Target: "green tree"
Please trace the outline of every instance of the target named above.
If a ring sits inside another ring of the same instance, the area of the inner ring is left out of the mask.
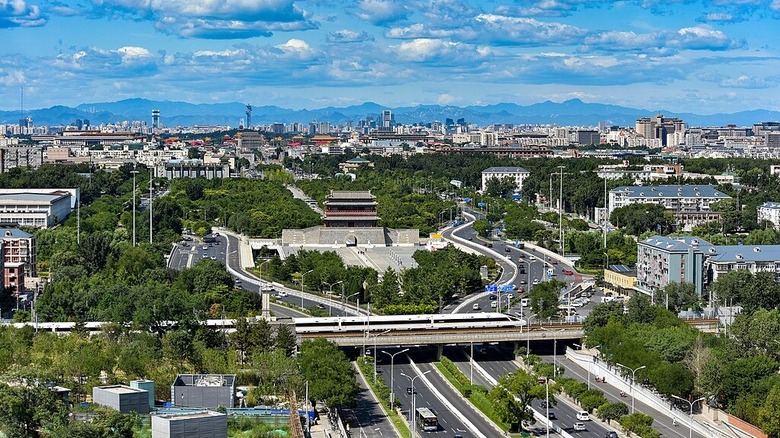
[[[617,420],[626,415],[628,415],[629,410],[627,404],[620,402],[616,402],[612,403],[608,402],[603,404],[597,408],[596,415],[601,419],[607,421],[608,425],[612,420]]]
[[[530,305],[532,311],[542,318],[549,318],[557,315],[558,299],[562,287],[566,284],[555,280],[550,281],[543,282],[533,286],[529,293]]]
[[[278,324],[275,339],[275,348],[284,352],[287,357],[292,357],[295,352],[297,347],[296,343],[296,339],[289,324]]]
[[[772,387],[758,413],[759,421],[758,426],[771,437],[776,437],[780,436],[780,418],[777,414],[780,410],[780,384],[777,384]]]
[[[489,196],[502,198],[506,196],[516,189],[517,187],[514,180],[510,177],[506,177],[502,178],[492,177],[486,181],[486,192]]]
[[[670,231],[674,220],[672,213],[667,211],[664,207],[658,204],[645,204],[637,203],[614,209],[610,216],[610,222],[618,227],[625,228],[627,233],[638,236],[646,232],[651,232],[662,233]]]
[[[505,374],[499,378],[498,385],[494,386],[489,396],[500,418],[505,422],[511,425],[512,430],[518,430],[523,421],[533,422],[533,413],[530,408],[533,400],[545,397],[546,385],[540,385],[535,377],[520,369],[510,373]],[[553,393],[558,389],[552,388]]]
[[[641,433],[652,427],[653,419],[651,416],[637,412],[620,418],[620,423],[623,429],[627,434],[636,433],[645,438],[645,434]]]
[[[591,336],[595,329],[606,326],[611,319],[623,320],[624,316],[623,305],[615,300],[607,303],[603,303],[596,305],[585,319],[583,323],[584,331],[587,337]]]
[[[301,368],[302,378],[309,381],[309,391],[311,399],[324,401],[329,407],[339,407],[354,406],[359,389],[355,376],[355,372],[349,360],[337,345],[323,338],[319,338],[312,340],[306,340],[302,343],[299,358],[299,363]]]
[[[0,427],[8,436],[24,438],[30,437],[35,438],[39,437],[42,428],[54,426],[64,423],[67,417],[67,411],[64,403],[56,398],[55,394],[47,388],[42,386],[29,387],[24,385],[10,386],[4,383],[0,383],[0,406],[4,406],[0,411]]]

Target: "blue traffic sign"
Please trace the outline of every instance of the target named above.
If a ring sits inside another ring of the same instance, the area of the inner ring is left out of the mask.
[[[494,284],[490,284],[492,285],[486,285],[485,288],[485,292],[490,293],[494,293],[498,292],[498,286]]]

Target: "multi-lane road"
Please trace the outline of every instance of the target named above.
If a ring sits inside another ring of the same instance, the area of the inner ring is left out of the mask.
[[[395,356],[393,384],[396,398],[407,416],[411,408],[413,394],[418,407],[429,407],[436,412],[440,425],[439,431],[425,433],[437,437],[452,436],[458,432],[465,437],[497,436],[500,432],[456,392],[434,369],[435,349],[420,347]],[[565,275],[566,265],[531,249],[521,249],[501,241],[480,240],[470,226],[447,229],[444,237],[495,259],[502,268],[502,275],[497,284],[513,284],[517,290],[512,294],[517,298],[536,281],[545,281],[551,272],[557,279],[571,283],[582,280],[580,276]],[[203,259],[211,259],[226,264],[232,272],[242,273],[243,278],[250,277],[241,269],[238,252],[239,240],[232,236],[219,235],[211,244],[192,241],[177,244],[171,254],[169,266],[174,269],[183,269]],[[279,317],[298,317],[307,315],[289,307],[318,308],[334,316],[355,313],[354,309],[345,308],[341,302],[295,291],[276,284],[276,300],[286,302],[287,306],[272,304],[272,312]],[[397,435],[363,382],[355,415],[361,436],[379,438]],[[517,368],[511,353],[496,346],[480,346],[475,351],[475,363],[494,379]],[[552,410],[556,413],[555,425],[578,436],[604,436],[609,430],[597,422],[586,422],[587,432],[573,432],[577,409],[560,401]],[[446,312],[474,312],[474,303],[478,303],[480,311],[497,311],[491,305],[490,294],[479,292],[445,307]],[[683,427],[671,427],[671,420],[667,413],[657,412],[637,402],[637,410],[653,416],[657,419],[654,425],[664,436],[684,438]],[[395,353],[400,349],[392,347],[379,347],[377,371],[389,386],[391,382],[390,358],[381,352]],[[467,346],[446,347],[445,354],[455,360],[466,375],[471,374],[467,354]],[[582,370],[563,356],[564,346],[559,342],[558,362],[566,368],[566,375],[585,382],[587,377]],[[591,380],[591,384],[602,390],[610,401],[625,400],[614,387]],[[501,309],[513,315],[522,312],[527,318],[528,307],[520,308],[520,299],[514,299],[509,309]],[[261,288],[258,281],[240,281],[236,286],[259,293]],[[475,371],[474,382],[490,388],[491,382]],[[578,309],[583,316],[596,303],[594,298],[589,306]],[[409,378],[415,378],[415,395],[406,390],[411,387]],[[551,348],[543,343],[535,343],[532,350]],[[543,413],[538,401],[532,407]],[[551,356],[542,355],[544,359],[552,360]],[[288,292],[279,297],[278,291]]]

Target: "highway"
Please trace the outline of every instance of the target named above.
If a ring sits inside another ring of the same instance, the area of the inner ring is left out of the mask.
[[[502,375],[519,369],[518,365],[513,359],[512,352],[497,346],[491,346],[485,349],[475,350],[474,359],[478,366],[474,373],[474,382],[492,389],[492,382],[482,376],[477,370],[481,368],[494,379],[498,380]],[[617,429],[604,427],[599,421],[581,421],[576,419],[576,414],[580,409],[558,398],[557,403],[550,405],[550,412],[554,413],[557,418],[551,422],[556,426],[576,436],[604,436],[608,431]],[[453,347],[445,350],[446,356],[455,361],[461,371],[469,377],[471,371],[470,364],[468,359],[469,347]],[[574,422],[583,422],[587,428],[587,432],[573,432],[573,426]],[[546,411],[541,404],[541,400],[535,400],[532,405],[534,409],[544,415]],[[537,422],[536,427],[538,432],[546,432],[546,428]],[[551,394],[551,399],[555,398]]]
[[[672,423],[672,419],[669,415],[669,411],[660,411],[641,402],[637,399],[635,402],[635,410],[654,417],[653,428],[659,431],[664,438],[686,438],[689,434],[689,429],[686,422],[678,422],[676,428]],[[557,362],[565,368],[565,376],[571,377],[586,383],[588,375],[587,370],[583,369],[565,357],[559,343],[559,353],[557,357]],[[591,383],[592,387],[603,391],[608,401],[613,402],[620,401],[631,407],[631,396],[628,392],[626,397],[620,397],[619,390],[612,386],[608,381],[604,383],[598,383],[593,380],[594,375],[591,375]],[[552,355],[540,355],[543,360],[552,363],[553,359]],[[710,438],[706,436],[698,433],[694,429],[692,436],[698,438]]]
[[[394,386],[396,399],[400,404],[402,412],[407,416],[412,405],[412,396],[406,388],[411,388],[410,377],[415,379],[414,386],[417,407],[428,407],[436,413],[439,423],[438,431],[424,432],[418,429],[418,435],[423,436],[442,437],[451,437],[457,432],[469,437],[478,437],[497,436],[500,432],[490,422],[486,420],[441,377],[429,361],[433,360],[435,349],[427,350],[419,350],[412,354],[400,354],[395,357],[394,368]],[[385,382],[390,386],[390,362],[385,354],[378,366],[378,372],[382,375]],[[391,353],[398,350],[386,350]]]

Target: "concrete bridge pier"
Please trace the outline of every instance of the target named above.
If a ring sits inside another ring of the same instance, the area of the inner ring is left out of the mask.
[[[436,356],[436,361],[440,361],[441,358],[443,354],[444,344],[439,344],[437,345]]]

